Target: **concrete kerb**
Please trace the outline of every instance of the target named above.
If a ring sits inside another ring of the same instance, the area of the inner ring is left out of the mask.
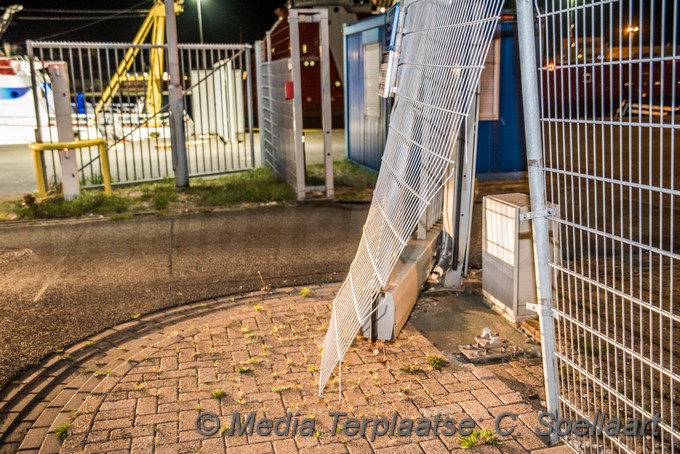
[[[324,333],[325,316],[338,285],[311,286],[312,296],[305,299],[293,288],[215,299],[163,310],[120,325],[73,346],[52,357],[3,392],[1,400],[0,452],[72,452],[119,448],[126,452],[145,452],[144,447],[155,446],[156,452],[176,452],[188,448],[221,453],[229,444],[229,452],[278,451],[286,447],[296,451],[375,452],[412,449],[416,452],[459,449],[456,437],[380,437],[373,441],[328,433],[327,412],[341,410],[356,415],[387,416],[396,411],[403,417],[421,417],[437,411],[459,416],[492,417],[505,409],[520,412],[521,437],[502,438],[502,446],[515,452],[532,452],[547,446],[529,430],[529,422],[537,412],[502,383],[491,371],[469,366],[433,371],[425,362],[425,354],[440,352],[410,326],[402,338],[375,355],[365,341],[357,340],[343,367],[343,399],[337,401],[337,382],[331,383],[324,400],[316,396],[315,356]],[[323,434],[316,437],[201,437],[192,426],[199,410],[212,411],[226,419],[235,411],[257,411],[258,416],[279,417],[291,410],[314,415]],[[63,422],[70,422],[69,433],[62,446],[54,432]],[[211,397],[210,389],[222,386],[228,395],[222,400]],[[401,370],[415,364],[421,371],[414,375]],[[490,452],[506,452],[489,445]]]

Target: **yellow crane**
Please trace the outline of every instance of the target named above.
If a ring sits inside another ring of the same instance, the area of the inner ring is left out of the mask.
[[[164,59],[164,47],[154,47],[150,52],[150,66],[147,75],[141,77],[146,80],[145,103],[145,112],[148,118],[153,118],[160,112],[162,105],[162,87]],[[161,46],[165,45],[165,8],[162,0],[155,0],[154,4],[150,10],[132,42],[134,46],[144,43],[148,36],[151,35],[151,44]],[[109,84],[104,90],[100,99],[95,108],[95,113],[98,114],[109,106],[111,102],[120,89],[121,81],[139,80],[139,76],[129,76],[128,73],[140,49],[139,47],[132,47],[127,50],[116,71],[111,78]],[[183,0],[179,0],[174,2],[174,11],[176,15],[183,12]]]

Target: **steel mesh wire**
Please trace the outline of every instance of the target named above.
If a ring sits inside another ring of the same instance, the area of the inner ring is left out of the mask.
[[[543,102],[542,121],[547,197],[562,208],[557,220],[563,259],[550,264],[555,275],[556,355],[559,377],[559,397],[563,417],[593,419],[597,411],[613,418],[651,418],[657,414],[661,419],[656,436],[649,429],[636,436],[597,434],[566,438],[572,448],[582,452],[641,452],[680,453],[680,312],[677,299],[680,291],[680,236],[678,144],[680,137],[680,71],[678,28],[679,0],[601,1],[551,1],[540,15],[541,43],[539,70]]]
[[[260,69],[262,74],[262,90],[260,94],[263,115],[260,121],[260,132],[262,136],[262,154],[264,164],[272,168],[279,176],[293,187],[297,187],[295,144],[294,103],[292,99],[285,99],[285,83],[292,79],[290,58],[261,63]]]
[[[466,117],[478,85],[482,68],[498,18],[503,0],[406,0],[403,6],[404,19],[397,89],[388,135],[377,184],[358,250],[347,277],[335,298],[329,328],[325,338],[320,377],[320,394],[354,339],[360,327],[370,316],[374,303],[423,214],[452,173],[455,164],[450,157],[461,123]]]

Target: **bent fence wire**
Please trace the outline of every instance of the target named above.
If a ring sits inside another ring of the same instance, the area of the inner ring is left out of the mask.
[[[542,125],[547,197],[562,208],[557,218],[563,259],[550,264],[554,271],[557,356],[561,415],[572,420],[582,417],[592,419],[597,411],[610,417],[645,418],[660,417],[659,434],[653,435],[648,427],[641,436],[590,435],[567,440],[573,449],[583,452],[680,452],[680,202],[678,153],[680,142],[680,64],[678,30],[679,0],[581,1],[549,0],[539,16],[541,29],[539,71],[543,102]]]
[[[425,211],[452,173],[455,164],[450,157],[462,121],[467,117],[472,99],[477,89],[481,71],[498,18],[502,1],[472,0],[406,0],[404,4],[404,20],[397,92],[379,177],[359,248],[349,272],[334,301],[331,319],[324,343],[319,389],[321,395],[334,369],[341,361],[361,326],[370,316],[372,305],[383,288],[396,262]]]

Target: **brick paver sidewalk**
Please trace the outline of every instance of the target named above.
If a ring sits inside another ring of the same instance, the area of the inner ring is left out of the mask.
[[[342,365],[342,398],[338,393],[339,379],[332,379],[323,399],[318,397],[318,365],[332,300],[338,284],[312,287],[311,295],[303,298],[295,288],[216,300],[159,312],[108,330],[51,358],[0,394],[0,452],[127,452],[143,453],[212,452],[246,453],[321,452],[326,453],[362,452],[439,453],[460,449],[458,435],[377,436],[374,440],[333,428],[330,412],[347,412],[349,417],[366,418],[370,417],[427,418],[433,421],[437,414],[460,421],[471,416],[482,428],[493,428],[495,418],[504,411],[519,415],[515,421],[505,419],[502,428],[515,427],[512,436],[502,437],[499,445],[482,445],[471,452],[536,453],[568,452],[565,447],[549,448],[530,429],[537,426],[537,411],[488,369],[469,366],[449,366],[436,371],[425,361],[428,354],[442,355],[430,342],[408,325],[397,341],[372,348],[367,341],[358,339]],[[230,435],[235,411],[245,418],[249,412],[256,412],[256,418],[281,418],[291,412],[295,421],[313,417],[313,431],[306,437],[299,429],[295,436]],[[196,428],[197,416],[208,411],[218,416],[222,426],[213,436],[200,435]],[[59,428],[66,434],[62,442],[54,431]]]

